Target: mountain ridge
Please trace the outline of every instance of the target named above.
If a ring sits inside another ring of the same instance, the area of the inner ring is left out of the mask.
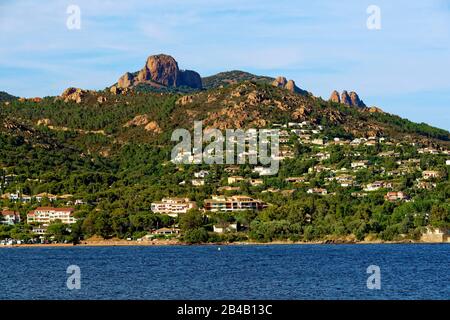
[[[388,132],[395,136],[405,136],[411,134],[418,139],[434,139],[446,143],[450,140],[448,131],[423,124],[416,124],[397,116],[385,113],[378,107],[367,107],[355,92],[343,91],[341,96],[337,91],[333,92],[329,100],[325,100],[297,87],[294,81],[281,77],[276,78],[255,75],[248,72],[237,70],[228,71],[201,78],[197,72],[193,83],[180,76],[184,71],[179,69],[176,60],[170,56],[162,54],[148,57],[144,68],[132,74],[126,72],[128,83],[125,79],[104,90],[97,91],[74,88],[67,88],[60,97],[41,99],[42,98],[12,100],[7,102],[15,105],[4,110],[15,110],[17,117],[31,125],[51,123],[48,127],[72,129],[82,132],[133,131],[139,132],[138,136],[145,134],[156,135],[172,130],[175,126],[190,125],[185,121],[203,118],[208,124],[220,128],[244,128],[250,125],[261,127],[277,121],[294,121],[299,120],[325,124],[344,135],[361,136],[379,135]],[[126,129],[116,129],[140,116],[148,117],[148,122],[158,129],[154,132],[140,132],[138,126],[131,126]],[[99,116],[91,113],[98,109],[105,114],[106,119],[99,119],[100,125],[82,124],[91,117]],[[144,99],[159,104],[151,109],[142,106]],[[128,115],[119,123],[112,121],[115,113]],[[58,116],[61,109],[73,114],[72,120],[63,115]],[[45,106],[45,110],[39,116],[34,112]],[[121,104],[125,105],[129,113],[117,108]],[[78,125],[73,125],[73,119],[78,119]],[[72,107],[74,103],[82,107]],[[151,141],[155,137],[142,140]],[[23,108],[25,104],[31,109]],[[86,106],[92,110],[84,110]],[[167,106],[162,108],[159,103]],[[26,118],[32,118],[31,123]],[[139,107],[133,108],[136,103]],[[161,112],[163,115],[155,116]]]

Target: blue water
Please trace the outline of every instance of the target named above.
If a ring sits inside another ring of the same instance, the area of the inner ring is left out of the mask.
[[[0,248],[0,299],[450,299],[450,244],[427,245],[423,244],[391,245],[314,245],[220,246],[189,246],[157,247],[80,247],[58,248]],[[81,271],[80,289],[69,290],[65,284],[69,275],[66,271],[69,265],[78,265]],[[366,283],[369,276],[366,272],[368,265],[380,266],[381,289],[368,289]]]

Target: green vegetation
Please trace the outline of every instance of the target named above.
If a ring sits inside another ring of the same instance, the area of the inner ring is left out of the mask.
[[[12,101],[18,98],[16,97],[11,95],[3,91],[0,91],[0,102],[3,102]]]
[[[27,241],[35,237],[26,221],[27,213],[39,206],[75,207],[77,222],[69,227],[57,221],[47,227],[47,236],[56,241],[76,243],[95,235],[107,238],[138,239],[157,229],[180,227],[181,239],[188,243],[253,240],[264,242],[277,240],[310,241],[342,239],[360,240],[369,239],[395,240],[418,239],[426,226],[450,228],[450,192],[448,156],[445,152],[450,136],[447,131],[411,122],[389,114],[370,113],[304,96],[284,97],[284,91],[259,82],[250,84],[237,96],[232,96],[236,104],[246,103],[248,95],[257,90],[268,101],[256,110],[269,128],[275,123],[309,121],[310,141],[292,134],[284,144],[294,156],[284,160],[277,176],[259,177],[250,165],[240,165],[237,172],[229,173],[224,165],[175,165],[169,161],[171,149],[170,134],[177,127],[191,128],[194,119],[206,119],[209,113],[231,108],[222,101],[231,101],[230,95],[237,85],[200,92],[189,107],[176,103],[182,95],[175,93],[134,92],[127,95],[114,95],[108,92],[97,92],[107,100],[100,104],[94,96],[89,96],[80,104],[47,97],[40,102],[14,100],[0,108],[0,185],[2,194],[17,192],[33,196],[38,194],[71,195],[70,199],[60,198],[53,202],[48,200],[25,202],[0,199],[1,206],[20,212],[22,222],[15,225],[0,225],[0,239],[16,238]],[[214,194],[244,194],[268,203],[268,208],[258,212],[250,211],[207,213],[197,209],[175,218],[151,212],[151,203],[166,197],[184,197],[196,202],[199,208]],[[367,128],[379,127],[374,145],[349,144],[355,138],[369,136]],[[218,188],[228,186],[227,177],[240,175],[247,180],[232,185],[239,190],[218,192]],[[215,87],[230,76],[248,79],[235,71],[205,82],[207,87]],[[190,182],[196,171],[209,170],[204,186],[193,186]],[[409,198],[388,202],[384,197],[388,191],[403,191]],[[214,232],[214,226],[236,223],[239,229],[218,234]],[[316,145],[309,142],[317,137],[329,142],[338,137],[347,143]],[[381,180],[390,184],[373,191],[364,191],[365,185]],[[305,106],[303,119],[294,119],[292,114],[301,103]],[[425,169],[439,172],[439,177],[424,180],[422,173]],[[352,183],[347,186],[335,179],[342,175],[351,175]],[[351,169],[352,162],[368,160],[367,168]],[[149,119],[143,124],[129,124],[135,117],[144,115]],[[284,101],[286,110],[275,110],[272,101]],[[253,122],[253,113],[242,118],[243,128]],[[307,192],[312,188],[326,189],[326,196]],[[146,125],[152,120],[161,130],[147,130]],[[251,185],[249,179],[263,179],[262,185]],[[289,177],[302,177],[300,182],[287,182]],[[438,151],[418,153],[425,147]],[[77,199],[84,200],[78,206],[72,202]],[[253,105],[243,109],[253,111]],[[235,121],[224,117],[221,121]]]
[[[230,84],[239,83],[245,81],[252,81],[264,83],[268,83],[273,82],[274,78],[263,76],[258,76],[247,72],[236,70],[232,70],[234,71],[223,72],[216,74],[212,76],[202,78],[203,88],[209,89],[218,88],[222,86],[229,86]]]

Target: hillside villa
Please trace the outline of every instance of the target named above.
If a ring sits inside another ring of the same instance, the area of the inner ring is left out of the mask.
[[[164,198],[159,202],[155,202],[151,203],[151,211],[155,213],[162,214],[166,214],[172,217],[177,217],[181,213],[185,213],[189,210],[197,207],[196,203],[188,198]]]
[[[33,227],[32,233],[39,235],[42,235],[46,233],[48,225],[58,220],[62,222],[61,223],[70,225],[76,222],[76,218],[73,216],[74,210],[73,208],[63,208],[43,207],[39,207],[32,211],[27,214],[27,224],[34,223],[40,224],[39,226]]]
[[[309,194],[328,195],[327,194],[327,190],[322,188],[310,188],[312,189],[308,189],[307,192]]]
[[[368,164],[369,166],[369,161],[367,160],[362,160],[360,161],[356,161],[351,163],[351,168],[354,169],[363,168],[367,168]]]
[[[17,223],[20,223],[20,215],[18,212],[14,211],[7,210],[3,210],[1,211],[1,215],[2,219],[0,221],[3,224],[9,225],[13,225]]]
[[[409,198],[406,194],[400,191],[398,192],[388,192],[384,197],[385,200],[388,201],[389,201],[408,200]]]
[[[27,215],[27,224],[34,223],[39,223],[47,226],[54,221],[59,220],[65,224],[72,224],[76,222],[76,218],[73,216],[74,210],[73,208],[63,208],[43,207],[39,207],[34,210],[29,212]]]
[[[439,171],[430,170],[426,170],[422,172],[422,175],[424,179],[439,178],[441,177],[441,175]]]
[[[208,199],[204,201],[204,207],[206,211],[214,212],[219,211],[230,211],[257,210],[261,210],[267,207],[267,204],[260,200],[257,200],[247,196],[233,196],[229,197],[221,196],[213,196],[212,199]]]
[[[238,227],[237,223],[218,223],[220,224],[213,225],[213,231],[217,233],[234,232],[238,231]]]
[[[392,183],[388,182],[380,181],[375,181],[375,182],[367,184],[365,188],[362,190],[367,191],[374,191],[378,190],[382,188],[392,188]]]

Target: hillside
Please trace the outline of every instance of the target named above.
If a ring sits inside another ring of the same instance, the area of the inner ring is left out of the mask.
[[[95,235],[136,239],[158,228],[181,224],[184,240],[188,242],[299,240],[305,241],[318,240],[330,241],[375,239],[388,240],[418,239],[427,225],[450,226],[450,187],[449,180],[450,132],[423,124],[418,124],[384,112],[379,108],[366,108],[355,93],[343,94],[345,99],[327,101],[295,88],[295,83],[282,78],[257,77],[237,70],[202,79],[203,88],[183,93],[174,75],[179,75],[179,69],[171,73],[160,70],[150,76],[159,80],[160,91],[144,90],[140,86],[157,89],[149,79],[125,88],[116,86],[100,91],[68,88],[58,97],[20,99],[0,103],[0,168],[1,206],[19,211],[24,222],[28,211],[42,205],[75,206],[77,222],[69,234],[64,227],[57,233],[58,239],[73,241]],[[184,128],[191,131],[195,120],[203,120],[203,126],[221,129],[276,128],[280,130],[280,169],[274,176],[266,176],[254,164],[230,165],[177,165],[171,162],[171,151],[175,143],[170,140],[173,130]],[[201,210],[177,217],[151,211],[152,203],[168,197],[187,198],[202,210],[209,210],[206,203],[214,203],[213,195],[252,197],[259,209],[231,212],[210,212],[206,219]],[[22,223],[16,226],[0,226],[0,238],[11,237],[33,238],[32,226]],[[239,232],[220,234],[213,232],[213,224],[225,224],[239,222]],[[36,194],[51,193],[58,200],[36,200]],[[16,191],[32,200],[11,200]]]
[[[17,99],[17,97],[11,95],[3,91],[0,91],[0,102],[4,102],[11,101]]]
[[[355,108],[314,97],[298,94],[264,83],[245,81],[240,83],[185,95],[169,93],[134,92],[116,95],[106,91],[96,92],[87,92],[79,103],[72,101],[65,102],[60,99],[46,98],[39,102],[29,101],[14,101],[9,106],[2,109],[4,120],[11,119],[27,126],[46,126],[55,132],[60,128],[77,131],[82,137],[84,133],[95,133],[103,139],[113,141],[117,144],[127,143],[131,140],[144,142],[167,141],[168,134],[176,128],[192,128],[194,120],[203,120],[205,125],[221,129],[230,128],[261,128],[270,126],[274,123],[285,123],[295,121],[307,121],[324,126],[330,136],[345,137],[360,137],[381,136],[431,145],[448,145],[450,136],[447,131],[422,124],[417,124],[379,110],[375,112],[368,108]],[[159,130],[146,130],[144,125],[126,125],[136,117],[145,115],[147,124],[153,121]]]
[[[272,83],[275,79],[271,77],[262,76],[258,76],[250,73],[238,70],[232,70],[234,71],[221,72],[214,75],[202,78],[203,87],[207,89],[223,87],[245,81],[249,81],[265,83]]]

